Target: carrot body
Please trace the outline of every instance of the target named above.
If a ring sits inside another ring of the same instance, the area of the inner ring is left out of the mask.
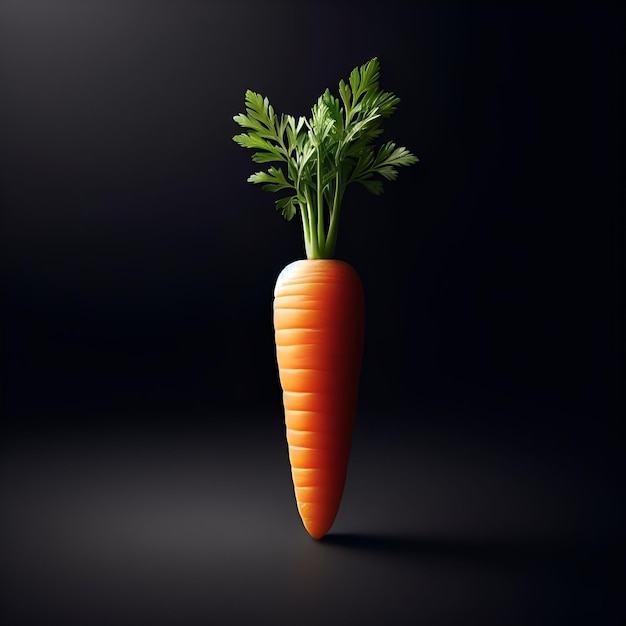
[[[340,505],[346,477],[358,391],[364,336],[364,299],[362,285],[357,273],[348,263],[333,259],[307,259],[291,263],[278,276],[274,294],[274,326],[278,371],[282,388],[288,449],[297,506],[305,528],[314,539],[322,538],[333,524]]]

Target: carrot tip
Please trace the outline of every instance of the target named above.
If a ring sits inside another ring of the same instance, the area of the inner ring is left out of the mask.
[[[309,531],[309,535],[315,540],[318,541],[322,539],[326,534],[327,533],[310,533]]]
[[[305,529],[306,529],[310,536],[316,540],[320,540],[327,534],[330,529],[330,525],[324,524],[324,525],[307,520],[307,522],[304,522]]]

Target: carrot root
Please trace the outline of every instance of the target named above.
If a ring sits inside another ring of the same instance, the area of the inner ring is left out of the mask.
[[[333,259],[307,259],[291,263],[279,274],[274,293],[274,322],[278,371],[282,389],[287,441],[297,507],[305,528],[313,538],[320,539],[330,530],[339,509],[346,479],[357,400],[364,334],[364,301],[362,285],[356,271],[345,262]]]

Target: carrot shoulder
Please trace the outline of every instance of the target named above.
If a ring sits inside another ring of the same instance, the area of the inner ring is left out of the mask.
[[[307,259],[291,263],[279,274],[274,293],[274,321],[277,363],[283,394],[287,440],[297,506],[305,528],[316,540],[326,534],[334,522],[341,501],[346,477],[357,398],[364,337],[364,299],[362,286],[356,271],[347,262],[331,259]]]

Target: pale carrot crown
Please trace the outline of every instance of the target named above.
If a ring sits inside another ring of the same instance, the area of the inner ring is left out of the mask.
[[[381,121],[395,112],[399,98],[379,88],[379,63],[376,57],[351,71],[348,83],[339,81],[339,99],[327,89],[313,106],[311,118],[276,114],[267,97],[249,90],[245,93],[246,113],[234,116],[234,120],[248,132],[232,137],[239,145],[256,150],[251,160],[257,163],[282,162],[286,166],[272,166],[249,177],[249,182],[262,184],[265,190],[276,192],[287,191],[287,195],[276,201],[276,207],[290,221],[299,210],[301,216],[307,258],[332,258],[335,250],[341,204],[345,190],[352,183],[359,183],[376,195],[383,193],[382,179],[393,180],[398,176],[397,167],[415,164],[419,159],[403,147],[397,147],[393,141],[375,147],[374,142],[382,132]]]

